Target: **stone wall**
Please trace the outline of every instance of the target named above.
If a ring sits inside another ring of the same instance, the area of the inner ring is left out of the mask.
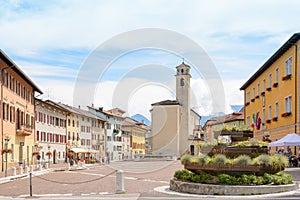
[[[197,194],[206,195],[249,195],[268,194],[284,192],[290,191],[299,189],[298,188],[298,184],[296,183],[285,185],[259,185],[255,186],[229,185],[222,185],[204,184],[196,183],[184,182],[172,179],[170,181],[170,190],[172,190],[178,192]]]

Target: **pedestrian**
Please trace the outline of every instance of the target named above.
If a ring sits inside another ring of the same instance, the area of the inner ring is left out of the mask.
[[[107,155],[107,164],[110,164],[110,157],[111,156]]]

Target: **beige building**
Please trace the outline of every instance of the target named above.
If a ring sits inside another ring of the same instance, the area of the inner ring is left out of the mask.
[[[152,154],[156,155],[165,155],[180,156],[185,153],[190,151],[194,144],[189,138],[194,138],[194,130],[198,130],[197,128],[200,124],[201,116],[190,108],[190,66],[183,63],[176,67],[177,71],[176,78],[176,100],[167,100],[159,102],[152,104],[151,115],[151,135],[149,140]]]
[[[146,145],[145,138],[145,134],[150,131],[150,127],[146,126],[145,124],[128,117],[125,117],[123,121],[121,123],[122,136],[123,148],[123,158],[127,159],[131,159],[139,156],[143,156],[145,155]]]
[[[6,164],[6,163],[10,166],[22,164],[30,164],[32,160],[32,153],[34,146],[34,126],[35,122],[34,117],[34,96],[35,92],[42,94],[42,92],[18,66],[1,50],[0,51],[1,86],[1,119],[0,128],[1,132],[0,136],[1,142],[1,151],[3,152],[7,149],[11,149],[13,153],[5,154],[1,154],[1,166],[3,172]],[[7,161],[5,159],[7,155]]]
[[[234,113],[227,114],[223,116],[214,117],[206,121],[206,122],[204,126],[205,132],[204,137],[204,141],[210,143],[214,143],[218,142],[218,136],[220,136],[220,131],[221,131],[226,128],[227,129],[231,129],[235,127],[238,129],[245,128],[244,125],[244,113],[242,112],[232,112]]]

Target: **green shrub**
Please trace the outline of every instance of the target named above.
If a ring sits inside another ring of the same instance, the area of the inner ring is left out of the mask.
[[[210,157],[206,154],[200,154],[198,157],[199,161],[198,159],[198,163],[202,165],[207,164],[209,163]]]
[[[264,184],[270,184],[274,182],[274,175],[271,175],[267,173],[266,172],[263,176],[264,180]]]
[[[236,177],[226,174],[218,174],[218,180],[217,182],[221,184],[235,185],[238,184],[238,179]]]
[[[272,163],[272,167],[277,170],[285,170],[283,169],[289,166],[289,162],[288,157],[282,154],[276,154],[271,157]]]
[[[252,162],[251,158],[249,157],[251,156],[245,155],[242,155],[238,156],[235,160],[234,158],[233,164],[242,165],[250,165]]]
[[[199,157],[197,156],[191,156],[190,163],[199,163]]]
[[[189,180],[191,178],[192,174],[191,172],[185,169],[181,170],[179,170],[175,171],[174,176],[177,180],[178,179]]]
[[[261,154],[261,155],[253,159],[253,164],[256,164],[268,166],[272,166],[272,161],[271,156],[270,156],[266,154]]]
[[[217,154],[212,158],[212,162],[214,165],[218,165],[218,166],[227,164],[228,160],[225,155],[221,154]]]
[[[181,164],[186,164],[191,162],[192,158],[193,157],[189,154],[183,154],[185,155],[181,156]]]
[[[276,185],[291,184],[293,181],[293,177],[289,174],[286,173],[282,171],[277,173],[274,176],[273,183]]]
[[[244,184],[248,185],[252,183],[253,178],[251,176],[245,174],[241,175],[241,176],[237,178],[237,182],[240,184]]]
[[[209,174],[202,172],[200,174],[196,174],[185,169],[181,170],[175,171],[174,176],[174,178],[183,180],[198,183],[207,183],[207,181],[212,179],[212,176]]]

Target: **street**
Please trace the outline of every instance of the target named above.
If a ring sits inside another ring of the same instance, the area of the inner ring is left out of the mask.
[[[171,191],[162,188],[169,185],[169,180],[172,178],[175,171],[183,168],[179,161],[149,161],[145,162],[123,161],[111,162],[111,165],[97,165],[89,166],[88,169],[72,171],[56,171],[37,176],[33,176],[32,181],[32,186],[33,196],[45,199],[76,199],[76,197],[86,199],[96,199],[100,197],[103,199],[154,199],[205,199],[210,198],[227,199],[231,198],[236,199],[270,198],[275,199],[299,199],[300,195],[300,190],[283,194],[271,195],[246,196],[226,197],[227,196],[189,195],[185,194],[181,196]],[[15,198],[24,198],[29,196],[29,177],[20,179],[0,185],[0,199]],[[116,170],[123,170],[124,174],[125,194],[116,194]],[[285,170],[294,176],[296,181],[300,181],[300,168],[289,168]]]

